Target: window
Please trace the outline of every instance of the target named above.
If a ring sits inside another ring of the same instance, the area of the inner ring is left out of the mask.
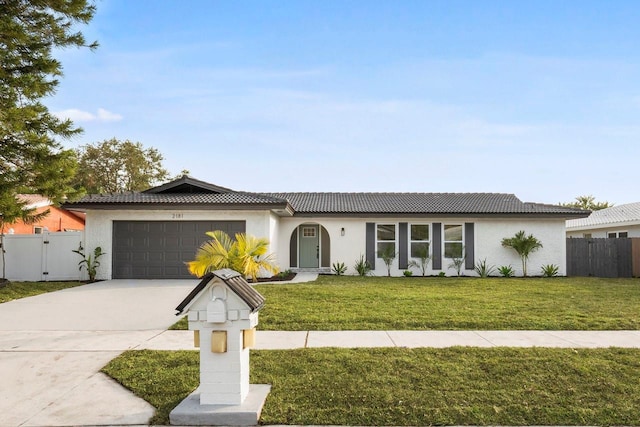
[[[463,254],[463,227],[460,223],[460,225],[444,225],[444,258],[462,258]]]
[[[583,236],[583,238],[592,238],[592,234],[590,233],[584,233]]]
[[[34,234],[43,234],[44,228],[40,226],[34,226]]]
[[[396,224],[377,224],[377,257],[381,259],[381,254],[387,251],[395,253],[396,228]]]
[[[628,232],[611,232],[607,234],[608,239],[609,238],[627,238],[628,236]]]
[[[303,227],[302,230],[302,237],[313,238],[317,237],[316,236],[316,228],[314,227]]]
[[[429,225],[417,224],[412,224],[410,230],[410,254],[411,258],[419,258],[428,257],[430,252],[430,230]]]

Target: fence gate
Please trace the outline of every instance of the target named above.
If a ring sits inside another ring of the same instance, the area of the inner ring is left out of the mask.
[[[640,239],[618,238],[567,238],[567,276],[576,276],[615,277],[634,277],[634,271],[640,268],[640,257],[634,255],[633,247],[640,248]],[[640,251],[636,250],[636,255],[640,255]]]
[[[84,273],[79,271],[78,263],[82,258],[71,251],[78,248],[84,237],[84,232],[45,232],[41,234],[21,235],[4,235],[6,270],[6,275],[9,280],[22,281],[44,281],[67,280],[79,280],[85,278]],[[2,260],[0,256],[0,270],[2,267]]]

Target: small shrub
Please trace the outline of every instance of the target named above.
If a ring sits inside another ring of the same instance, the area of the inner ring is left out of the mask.
[[[438,277],[445,277],[446,275],[447,274],[443,271],[441,271],[438,273]]]
[[[511,265],[507,266],[502,266],[498,267],[498,271],[502,277],[512,277],[516,274],[515,273]]]
[[[413,274],[414,273],[410,270],[404,270],[403,273],[405,277],[411,277]]]
[[[333,271],[335,275],[340,276],[344,275],[347,270],[345,263],[341,262],[337,262],[332,264],[332,271]]]
[[[292,274],[292,270],[288,269],[275,274],[277,275],[274,276],[281,279],[285,279],[287,278]]]
[[[545,277],[553,277],[558,275],[558,272],[559,268],[557,265],[553,264],[546,264],[548,265],[543,265],[541,268],[542,275]]]
[[[367,260],[365,259],[364,255],[361,255],[360,257],[356,262],[354,266],[355,271],[356,271],[359,276],[366,276],[370,274],[371,272],[371,267]]]
[[[481,278],[485,278],[491,275],[495,270],[495,266],[491,265],[488,265],[486,258],[482,260],[477,262],[474,268],[474,270]]]

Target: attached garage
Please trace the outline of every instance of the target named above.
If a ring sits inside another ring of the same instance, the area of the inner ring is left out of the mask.
[[[187,269],[185,262],[193,260],[197,249],[202,243],[207,240],[206,231],[221,230],[234,237],[235,233],[246,233],[246,221],[113,221],[113,236],[112,277],[116,279],[169,279],[192,278]]]

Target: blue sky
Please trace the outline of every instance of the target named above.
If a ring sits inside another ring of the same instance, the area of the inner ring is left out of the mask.
[[[56,95],[46,100],[50,110],[72,119],[85,130],[83,135],[63,144],[69,148],[114,137],[157,148],[165,157],[164,164],[174,175],[186,168],[197,179],[240,190],[268,191],[508,192],[526,201],[556,203],[587,194],[618,204],[639,201],[640,113],[640,2],[634,1],[300,1],[232,1],[98,0],[96,18],[83,30],[88,39],[101,43],[97,51],[67,50],[56,53],[66,72]]]

